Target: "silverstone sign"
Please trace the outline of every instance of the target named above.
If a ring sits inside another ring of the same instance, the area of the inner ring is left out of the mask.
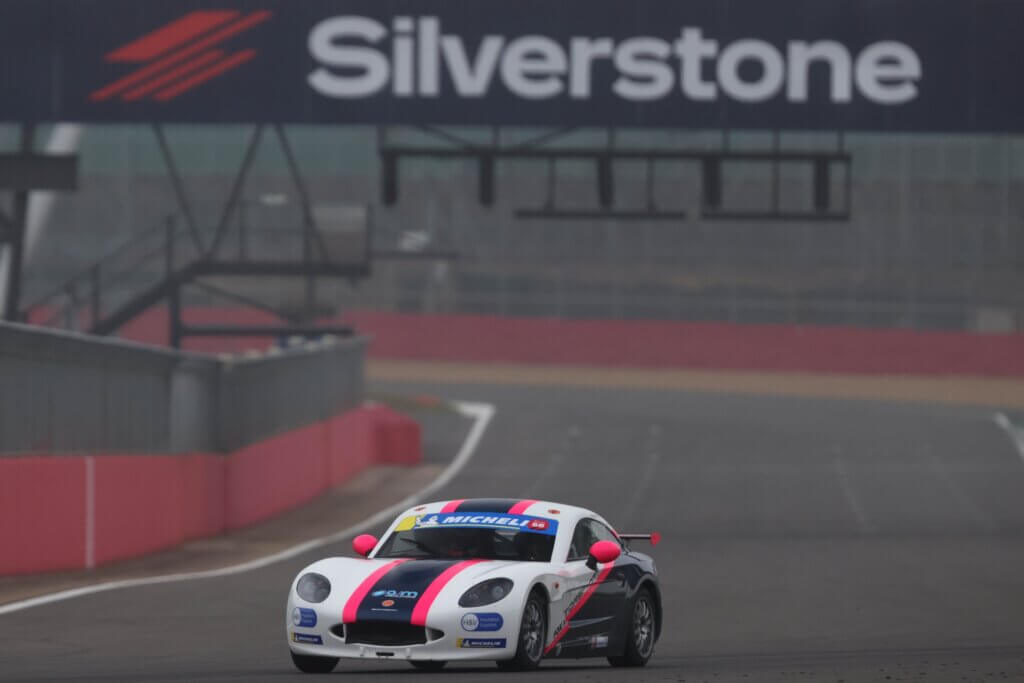
[[[601,61],[607,61],[613,71],[607,90],[616,97],[637,103],[672,98],[712,102],[725,97],[741,102],[764,102],[779,96],[790,102],[808,102],[810,69],[816,61],[826,66],[826,86],[822,96],[833,102],[851,102],[854,79],[859,95],[876,104],[901,104],[915,99],[921,72],[920,58],[909,45],[894,41],[879,41],[864,48],[854,62],[847,47],[833,40],[789,41],[785,55],[771,43],[757,39],[741,39],[720,47],[719,40],[704,37],[701,27],[683,27],[674,41],[647,36],[631,36],[617,42],[610,37],[570,36],[564,45],[545,35],[484,36],[473,53],[458,34],[442,34],[440,17],[395,17],[391,34],[382,23],[366,17],[342,16],[321,21],[310,34],[309,51],[319,65],[307,78],[312,89],[329,98],[352,99],[371,97],[388,90],[396,98],[440,98],[442,72],[450,84],[453,98],[483,98],[500,88],[523,100],[569,98],[586,101],[595,98],[594,75]],[[753,75],[747,79],[740,72],[748,64]],[[390,53],[377,45],[390,45]],[[500,86],[494,82],[500,73]]]
[[[1017,34],[1024,21],[1024,3],[999,0],[599,0],[253,0],[140,2],[136,0],[4,0],[0,14],[0,120],[111,122],[233,122],[653,126],[716,128],[999,132],[1024,130],[1024,87],[1015,76],[1015,64],[1024,63],[1024,43]]]

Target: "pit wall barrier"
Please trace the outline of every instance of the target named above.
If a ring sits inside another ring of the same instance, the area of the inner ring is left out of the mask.
[[[862,374],[1024,376],[1024,334],[902,330],[662,321],[581,320],[451,314],[417,314],[361,311],[352,312],[330,322],[350,325],[373,338],[369,351],[370,357],[395,359],[691,369]],[[264,315],[247,309],[194,308],[185,311],[190,323],[265,324]],[[126,326],[122,332],[125,337],[160,344],[167,340],[166,313],[154,309]],[[205,351],[229,351],[266,346],[268,339],[244,338],[188,339],[189,349]]]
[[[230,453],[43,455],[0,458],[0,575],[89,568],[175,546],[184,542],[240,528],[274,516],[302,504],[375,464],[417,464],[422,458],[419,424],[381,404],[364,406],[242,447]]]

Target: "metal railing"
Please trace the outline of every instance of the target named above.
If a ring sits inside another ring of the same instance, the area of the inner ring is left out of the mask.
[[[59,286],[32,301],[23,311],[23,319],[34,324],[68,330],[88,330],[140,292],[157,285],[173,275],[176,268],[195,259],[198,255],[190,239],[184,239],[188,232],[175,215],[168,215],[163,223],[141,231],[65,281]]]
[[[174,314],[170,343],[178,347],[181,335],[213,334],[210,329],[182,325],[179,305],[185,286],[196,285],[209,291],[217,289],[237,303],[270,311],[290,324],[276,327],[284,334],[288,328],[299,329],[295,314],[265,305],[245,293],[254,280],[282,277],[303,283],[317,277],[359,279],[369,275],[370,241],[366,223],[355,236],[346,231],[316,231],[310,227],[254,226],[242,220],[235,226],[218,228],[214,244],[201,249],[190,225],[169,214],[163,224],[141,232],[36,300],[22,311],[22,320],[38,325],[105,335],[112,333],[153,305],[165,300]],[[221,288],[211,280],[227,278],[233,280],[249,277],[251,281],[239,287]],[[308,294],[300,318],[313,318],[313,299]],[[237,235],[237,244],[219,242],[232,233]]]

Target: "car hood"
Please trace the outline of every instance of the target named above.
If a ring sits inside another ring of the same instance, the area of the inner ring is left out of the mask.
[[[541,573],[548,565],[543,563],[487,560],[329,558],[316,563],[299,574],[313,570],[327,577],[333,587],[325,608],[342,614],[345,622],[372,620],[408,622],[424,615],[434,604],[455,605],[462,593],[475,584],[489,578],[506,577],[514,581]]]

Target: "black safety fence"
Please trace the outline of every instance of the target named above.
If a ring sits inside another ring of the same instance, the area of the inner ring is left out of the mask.
[[[15,324],[0,324],[0,455],[94,451],[144,454],[199,451],[228,451],[281,432],[315,422],[359,405],[364,397],[363,368],[366,339],[328,337],[258,354],[216,357]]]

